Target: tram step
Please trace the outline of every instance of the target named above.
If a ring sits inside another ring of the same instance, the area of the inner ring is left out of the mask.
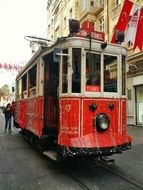
[[[44,151],[43,154],[53,160],[56,161],[58,160],[57,156],[57,152],[53,150],[48,150],[50,151]]]

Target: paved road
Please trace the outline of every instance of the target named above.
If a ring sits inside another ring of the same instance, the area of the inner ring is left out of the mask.
[[[127,182],[116,175],[107,171],[102,168],[94,168],[91,163],[86,165],[81,162],[77,162],[74,160],[66,162],[59,164],[53,162],[46,158],[41,156],[19,133],[15,128],[11,129],[13,130],[12,134],[4,133],[4,118],[2,113],[0,113],[0,190],[66,190],[79,190],[83,189],[90,190],[114,190],[118,187],[118,190],[127,190],[125,189],[134,190],[143,189],[135,186],[129,182]],[[127,151],[122,154],[111,156],[116,159],[116,163],[113,167],[116,171],[123,175],[128,177],[132,180],[136,182],[143,187],[143,128],[133,127],[129,127],[128,131],[134,138],[133,147],[131,150]]]

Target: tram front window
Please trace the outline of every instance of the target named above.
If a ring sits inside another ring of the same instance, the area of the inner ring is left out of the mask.
[[[117,57],[115,56],[108,55],[104,55],[104,92],[117,92]]]
[[[95,54],[87,53],[86,56],[86,91],[91,92],[100,92],[100,68],[101,56],[99,54]]]
[[[68,89],[68,81],[67,77],[68,71],[68,57],[67,56],[63,56],[63,60],[62,71],[62,93],[67,93]],[[63,53],[68,54],[68,50],[66,48],[64,51],[63,49]]]
[[[80,93],[81,91],[81,49],[79,48],[73,48],[72,51],[72,72],[73,70],[72,75],[72,92],[75,93]]]

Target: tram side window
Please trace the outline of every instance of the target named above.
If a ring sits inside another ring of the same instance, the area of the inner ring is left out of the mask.
[[[75,93],[80,93],[81,91],[81,49],[79,48],[73,48],[72,51],[72,71],[73,69],[72,78],[72,92]]]
[[[25,74],[22,78],[22,98],[27,98],[27,74]]]
[[[100,68],[101,62],[101,56],[102,55],[98,54],[87,53],[86,56],[86,91],[93,92],[100,92],[100,76],[101,70],[100,71],[101,66]]]
[[[122,56],[122,95],[125,95],[126,93],[126,69],[125,56]]]
[[[68,56],[63,56],[62,72],[62,93],[67,93],[68,89],[68,81],[67,77],[68,71]],[[64,54],[68,54],[68,50],[66,49],[64,50],[63,51]]]
[[[36,94],[36,79],[37,81],[36,77],[37,69],[37,65],[35,65],[29,70],[28,75],[29,89],[29,96],[37,95]]]
[[[20,99],[21,99],[22,85],[22,81],[20,80],[22,79],[18,80],[17,85],[17,98]]]
[[[104,55],[104,91],[107,92],[117,92],[117,57],[115,56],[108,55]]]

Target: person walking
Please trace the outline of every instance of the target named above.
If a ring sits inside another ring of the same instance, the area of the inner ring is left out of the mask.
[[[6,133],[8,127],[8,132],[11,133],[12,132],[11,127],[11,120],[12,114],[11,109],[11,105],[9,102],[6,107],[3,111],[3,112],[5,116],[5,131]]]
[[[13,119],[13,128],[15,125],[15,108],[16,106],[14,101],[13,100],[11,107],[11,112]]]

